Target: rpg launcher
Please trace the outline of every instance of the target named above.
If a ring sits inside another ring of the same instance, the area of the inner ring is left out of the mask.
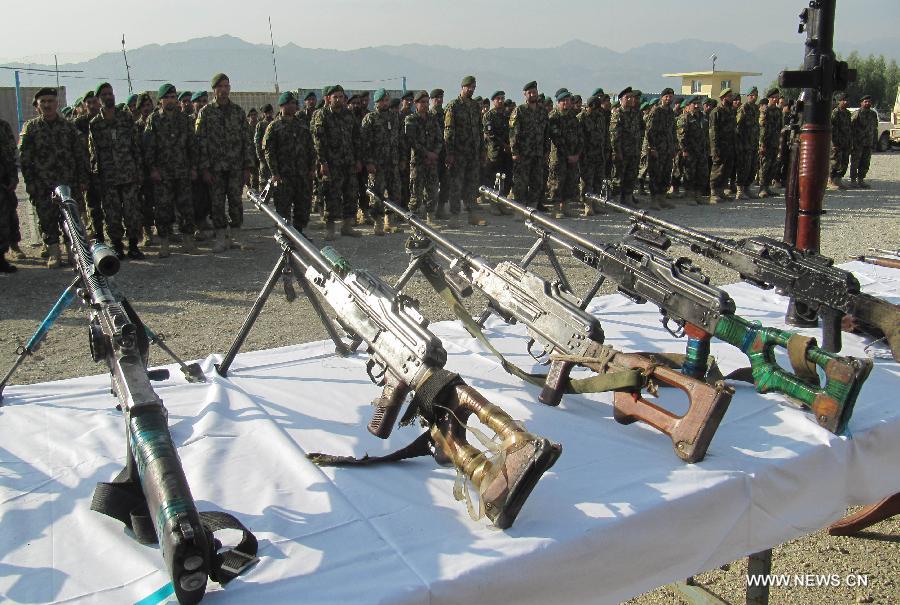
[[[564,393],[614,391],[614,417],[619,423],[645,422],[671,437],[676,455],[689,463],[702,460],[734,392],[721,381],[714,385],[683,374],[659,356],[622,352],[603,344],[603,333],[599,320],[584,310],[584,302],[559,283],[552,283],[508,260],[492,266],[484,259],[448,240],[417,217],[389,200],[381,200],[385,206],[404,218],[415,232],[406,245],[412,261],[399,287],[418,269],[457,315],[469,332],[496,355],[507,372],[541,387],[540,401],[551,406],[559,405]],[[488,313],[495,313],[508,323],[522,323],[531,339],[528,349],[534,360],[550,362],[548,374],[529,374],[506,360],[486,338],[481,330],[486,314],[478,323],[469,315],[460,299],[476,290],[489,300]],[[658,386],[673,386],[684,392],[689,400],[688,411],[681,417],[643,398],[642,391],[648,388],[654,392]],[[597,372],[593,378],[571,380],[570,373],[576,365]],[[447,271],[438,264],[438,257],[450,263]]]
[[[736,347],[749,358],[752,381],[759,393],[779,392],[809,408],[820,425],[834,433],[842,433],[846,428],[859,392],[872,367],[871,360],[837,356],[818,347],[815,339],[749,321],[735,314],[735,303],[726,292],[710,284],[708,278],[686,258],[673,259],[650,246],[636,242],[614,244],[596,243],[570,230],[536,210],[528,208],[485,187],[480,187],[480,194],[526,215],[526,226],[537,233],[541,239],[559,245],[575,259],[599,271],[598,285],[605,279],[612,281],[623,295],[638,303],[650,302],[660,309],[663,324],[674,337],[688,336],[686,360],[681,371],[695,377],[702,377],[708,362],[710,340],[713,336]],[[775,347],[786,348],[794,370],[790,372],[779,366],[775,356]],[[825,384],[821,387],[817,369],[824,370]]]
[[[845,315],[853,317],[860,331],[876,338],[885,338],[891,349],[895,360],[900,361],[900,308],[896,305],[861,292],[859,282],[851,272],[833,266],[833,260],[812,250],[800,251],[778,240],[763,236],[757,236],[736,240],[717,237],[655,217],[645,211],[635,210],[589,193],[588,198],[628,215],[634,224],[629,235],[633,239],[666,251],[673,240],[689,247],[692,252],[702,255],[738,272],[742,280],[763,289],[774,289],[815,312],[822,320],[823,350],[837,353],[841,348],[841,326]]]
[[[370,272],[354,268],[332,247],[319,248],[264,203],[268,188],[261,193],[248,192],[255,207],[275,223],[275,238],[282,249],[281,256],[230,350],[216,369],[224,376],[279,276],[296,278],[335,343],[339,354],[346,355],[363,343],[367,346],[367,372],[371,381],[382,388],[382,394],[373,402],[374,410],[367,429],[382,440],[390,435],[409,394],[413,397],[400,423],[406,424],[421,416],[429,430],[405,449],[385,457],[356,459],[321,455],[310,455],[316,463],[336,465],[368,464],[430,454],[441,464],[451,464],[480,494],[481,511],[476,515],[467,499],[470,514],[477,519],[483,513],[500,529],[509,528],[542,474],[553,465],[562,451],[559,445],[525,430],[523,426],[465,382],[458,374],[443,369],[448,356],[440,340],[428,328],[428,321],[418,311],[418,302],[397,292],[394,288]],[[482,452],[466,441],[467,420],[473,414],[498,437],[484,444],[493,452]],[[457,499],[467,498],[468,490],[454,489]],[[341,331],[352,340],[349,346],[342,341]],[[325,305],[335,314],[335,320],[330,319]]]

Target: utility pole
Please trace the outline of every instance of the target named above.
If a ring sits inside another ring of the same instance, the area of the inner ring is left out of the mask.
[[[58,55],[54,54],[55,71],[56,79],[56,85],[57,91],[60,87],[59,78],[59,70],[57,56]]]
[[[402,86],[402,91],[404,95],[407,91],[407,77],[405,76],[401,76]]]
[[[20,72],[16,69],[14,73],[15,77],[15,87],[16,105],[18,128],[17,132],[21,132],[24,122],[24,118],[22,110],[22,106],[20,84]]]
[[[126,74],[127,78],[129,95],[133,92],[132,87],[132,81],[130,75],[130,68],[128,63],[126,50],[125,43],[125,36],[123,32],[121,43],[124,61],[125,62]]]
[[[275,86],[275,92],[277,96],[280,93],[278,80],[277,69],[277,65],[276,61],[275,52],[274,40],[272,31],[271,16],[269,16],[268,20],[270,35],[270,40],[272,57],[274,74]]]

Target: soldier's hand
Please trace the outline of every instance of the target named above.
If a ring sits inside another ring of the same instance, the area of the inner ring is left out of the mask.
[[[208,185],[212,185],[215,181],[215,180],[212,174],[207,168],[203,170],[202,180]]]
[[[151,169],[150,174],[150,178],[153,182],[158,183],[162,180],[160,172],[158,168],[155,167]]]
[[[366,170],[368,174],[374,175],[376,172],[376,168],[375,164],[371,163],[367,163],[366,166]]]

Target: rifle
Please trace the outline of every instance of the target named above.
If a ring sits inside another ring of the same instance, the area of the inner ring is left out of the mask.
[[[604,337],[599,320],[583,309],[584,303],[562,285],[550,282],[512,262],[504,261],[492,267],[483,259],[448,240],[412,213],[386,199],[381,202],[407,221],[415,232],[405,245],[412,261],[406,277],[417,267],[437,292],[442,295],[473,337],[478,338],[498,357],[507,372],[543,387],[538,400],[550,406],[558,406],[564,393],[581,393],[614,390],[614,418],[623,425],[641,420],[671,437],[676,455],[688,462],[701,461],[734,393],[722,380],[712,386],[698,379],[681,374],[659,357],[644,354],[624,353],[603,344]],[[508,323],[522,323],[531,339],[528,349],[536,361],[549,354],[549,373],[545,375],[528,374],[508,362],[487,340],[480,328],[487,316],[476,323],[463,306],[460,298],[476,289],[489,300],[487,313],[495,313]],[[681,417],[641,397],[644,387],[655,391],[657,385],[673,386],[683,391],[689,399],[688,411]],[[598,377],[570,381],[570,372],[577,365],[593,370]],[[449,262],[453,273],[448,275],[434,260],[437,255]],[[536,356],[531,347],[537,342],[543,354]]]
[[[891,268],[900,269],[900,259],[897,258],[870,256],[861,255],[853,258],[856,260],[869,264]],[[900,361],[895,353],[894,359]],[[894,350],[893,345],[891,350]]]
[[[458,374],[443,369],[448,356],[440,340],[427,328],[428,322],[418,311],[418,302],[397,292],[393,287],[368,271],[355,269],[331,246],[318,250],[313,243],[264,203],[269,187],[260,192],[248,191],[253,204],[276,224],[276,240],[283,251],[224,360],[215,367],[224,376],[279,277],[295,276],[341,354],[346,355],[365,342],[368,356],[367,373],[372,382],[384,389],[373,403],[375,408],[367,429],[382,440],[390,435],[409,393],[413,398],[399,425],[408,424],[421,415],[429,429],[408,447],[383,457],[348,458],[310,453],[310,458],[318,464],[339,465],[368,464],[398,460],[432,453],[439,464],[453,464],[464,481],[470,481],[481,496],[479,514],[475,514],[468,499],[469,489],[461,490],[459,480],[453,493],[458,500],[466,498],[473,519],[485,514],[499,529],[509,528],[542,474],[553,465],[562,451],[559,445],[525,430],[519,423],[464,382]],[[502,440],[484,444],[497,455],[490,457],[466,442],[466,420],[473,414]],[[349,346],[344,343],[339,333],[342,329],[352,340]],[[335,320],[330,319],[321,300],[337,315]]]
[[[846,429],[856,398],[873,365],[871,360],[838,356],[818,348],[815,339],[749,321],[735,314],[735,303],[727,293],[709,284],[709,278],[686,258],[673,259],[650,246],[636,242],[615,244],[595,243],[537,212],[509,199],[486,187],[480,187],[481,194],[526,215],[526,226],[539,234],[541,238],[560,245],[575,259],[599,271],[598,284],[607,278],[616,285],[619,292],[637,303],[651,302],[661,310],[663,326],[675,337],[688,336],[686,360],[681,372],[700,378],[707,366],[710,339],[714,336],[740,349],[749,358],[752,380],[758,392],[778,392],[798,401],[810,409],[820,426],[839,434]],[[775,346],[787,349],[795,373],[788,372],[779,366],[775,357]],[[825,386],[820,386],[817,368],[825,371]]]
[[[78,297],[90,311],[89,338],[91,357],[97,362],[105,362],[111,375],[111,389],[125,418],[127,446],[127,465],[112,482],[98,484],[93,496],[92,509],[122,521],[142,543],[158,543],[178,601],[184,605],[199,603],[205,594],[207,576],[224,585],[256,561],[257,540],[237,519],[224,513],[198,513],[167,425],[167,411],[149,381],[168,378],[168,370],[147,371],[149,341],[140,319],[126,299],[114,291],[111,278],[104,274],[110,271],[109,256],[92,252],[69,187],[61,186],[55,190],[54,199],[60,207],[63,230],[69,242],[75,272]],[[235,549],[217,554],[220,545],[212,534],[218,529],[240,529],[244,539]]]
[[[737,240],[717,237],[658,218],[643,211],[635,210],[592,194],[585,194],[588,198],[629,216],[633,224],[629,236],[636,240],[666,251],[674,240],[689,247],[692,252],[702,255],[738,272],[742,280],[762,289],[774,289],[801,304],[822,319],[823,350],[837,353],[841,348],[841,325],[845,314],[857,319],[861,330],[878,338],[885,337],[896,361],[900,361],[900,310],[898,306],[860,291],[860,284],[852,273],[833,266],[833,260],[812,250],[800,251],[780,241],[764,236],[754,236]]]

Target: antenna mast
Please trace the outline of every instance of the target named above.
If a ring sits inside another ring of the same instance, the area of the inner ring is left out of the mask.
[[[271,49],[273,65],[275,90],[276,95],[280,93],[278,81],[277,66],[275,54],[275,50],[274,41],[272,30],[271,16],[269,16],[268,19],[270,38]]]
[[[125,45],[125,36],[123,32],[121,43],[124,61],[125,63],[129,94],[133,93],[132,86],[132,81],[130,75],[130,68],[128,63],[126,50]]]

